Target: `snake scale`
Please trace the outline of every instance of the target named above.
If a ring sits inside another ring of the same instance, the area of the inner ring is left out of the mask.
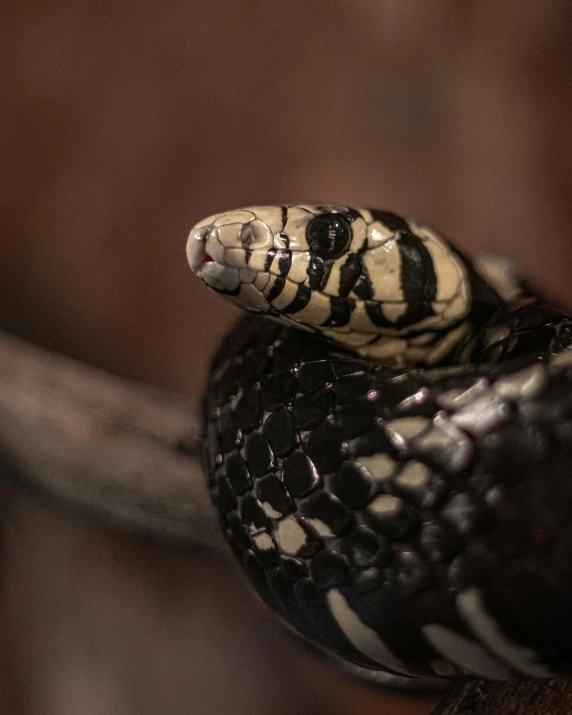
[[[572,319],[522,287],[492,280],[434,230],[386,211],[335,206],[256,206],[214,215],[194,226],[186,246],[192,270],[211,288],[250,312],[227,336],[214,359],[203,404],[204,468],[225,535],[262,599],[306,639],[358,666],[409,678],[544,678],[572,670]]]

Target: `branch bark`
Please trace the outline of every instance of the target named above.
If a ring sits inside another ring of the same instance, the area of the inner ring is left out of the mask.
[[[503,683],[468,682],[455,685],[441,700],[431,715],[569,715],[572,711],[572,681],[564,678],[545,681],[518,681]]]
[[[159,389],[122,379],[0,332],[0,473],[21,487],[38,491],[70,509],[95,516],[116,528],[187,547],[212,547],[219,545],[219,535],[197,457],[198,422],[192,405]]]

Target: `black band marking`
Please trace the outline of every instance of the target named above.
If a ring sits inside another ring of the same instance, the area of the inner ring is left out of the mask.
[[[395,324],[388,320],[382,312],[382,306],[379,301],[367,300],[366,299],[365,304],[366,313],[373,324],[378,327],[389,328],[395,328]]]
[[[356,283],[353,288],[353,293],[358,299],[365,300],[369,300],[373,298],[373,291],[372,287],[371,282],[368,275],[363,274]]]
[[[310,263],[307,270],[307,274],[309,281],[309,287],[313,290],[324,290],[327,283],[334,263],[334,259],[324,259],[311,253]]]
[[[401,260],[401,283],[404,299],[407,305],[407,312],[396,321],[397,327],[402,327],[416,323],[430,316],[435,315],[432,305],[436,298],[437,290],[437,277],[431,255],[421,239],[408,232],[400,234],[397,244]]]
[[[347,297],[330,296],[330,315],[327,320],[320,324],[324,327],[341,327],[347,325],[351,317],[352,312],[355,306],[355,301]]]
[[[281,277],[287,276],[290,270],[291,266],[292,256],[291,251],[285,249],[280,255],[278,261],[278,270]]]
[[[263,270],[265,271],[263,272],[268,272],[276,254],[276,249],[272,247],[272,248],[268,249],[266,258]]]
[[[286,281],[285,277],[277,277],[269,293],[266,297],[266,300],[271,303],[281,294],[284,288]]]
[[[302,284],[299,284],[298,288],[295,296],[291,303],[281,310],[282,313],[287,314],[293,314],[302,310],[310,301],[312,294],[311,290]]]
[[[345,262],[340,269],[339,295],[346,298],[360,277],[362,272],[362,263],[359,257],[352,253],[350,253]]]
[[[410,233],[411,230],[407,222],[401,217],[391,212],[374,209],[369,209],[370,212],[374,220],[382,222],[389,230]]]
[[[321,283],[324,271],[324,262],[322,258],[311,255],[310,261],[307,270],[307,274],[309,282],[309,287],[313,290],[318,290]]]
[[[288,219],[288,208],[287,206],[283,206],[281,207],[282,217],[282,227],[281,231],[283,232],[285,229]]]

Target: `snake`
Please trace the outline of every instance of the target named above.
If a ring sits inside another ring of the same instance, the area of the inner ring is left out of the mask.
[[[548,678],[572,672],[572,320],[499,263],[472,260],[432,228],[389,211],[332,205],[296,204],[249,207],[215,214],[195,224],[187,240],[187,256],[192,270],[210,288],[246,311],[214,355],[202,405],[202,461],[208,487],[227,540],[260,598],[308,643],[355,667],[413,682],[420,680]]]

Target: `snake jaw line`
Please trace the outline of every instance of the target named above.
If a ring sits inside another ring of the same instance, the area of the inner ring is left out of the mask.
[[[393,366],[432,364],[447,357],[465,335],[472,297],[467,273],[462,258],[435,232],[419,223],[406,221],[388,212],[326,205],[292,205],[288,206],[254,206],[218,214],[197,224],[189,236],[188,253],[191,268],[207,285],[247,309],[265,312],[270,317],[290,325],[293,321],[366,357]]]

